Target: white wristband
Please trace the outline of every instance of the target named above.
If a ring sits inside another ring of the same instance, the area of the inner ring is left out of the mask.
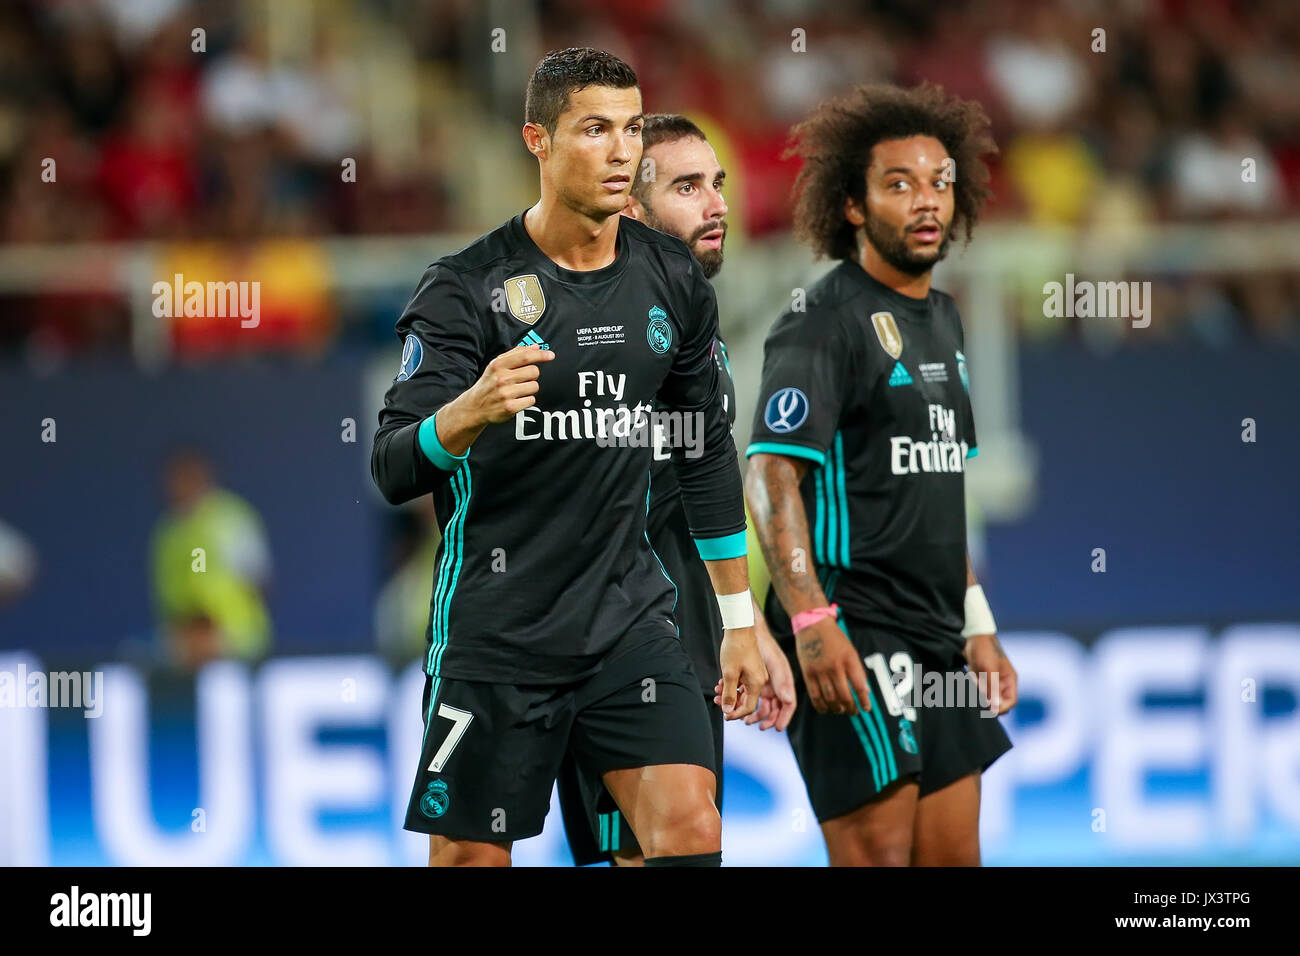
[[[720,610],[724,629],[730,629],[754,627],[753,603],[750,589],[741,592],[725,595],[715,594]]]
[[[961,633],[963,638],[968,638],[974,635],[996,633],[996,626],[988,603],[981,586],[977,584],[967,588],[965,595],[964,609],[965,613],[965,625]]]

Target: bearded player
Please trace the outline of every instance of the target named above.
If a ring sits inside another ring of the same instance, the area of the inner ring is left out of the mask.
[[[795,234],[838,264],[808,291],[805,310],[787,310],[770,329],[746,477],[747,497],[774,584],[766,605],[767,622],[797,666],[798,706],[788,733],[833,865],[979,865],[980,773],[1011,746],[997,718],[1016,701],[1016,673],[999,644],[991,611],[969,563],[965,535],[964,470],[978,450],[969,393],[962,324],[952,298],[931,288],[931,272],[959,230],[968,239],[990,190],[983,156],[995,150],[981,107],[947,97],[938,87],[867,86],[822,105],[793,131],[793,152],[804,161],[796,183]]]
[[[641,133],[643,155],[624,214],[685,242],[710,280],[722,269],[728,207],[723,194],[726,174],[702,129],[681,114],[652,114],[644,117]],[[707,572],[691,540],[669,449],[656,444],[648,525],[650,542],[679,590],[674,616],[709,712],[717,777],[716,805],[722,808],[723,714],[715,702],[721,675],[717,664],[724,630]],[[581,773],[574,758],[567,758],[558,781],[568,843],[576,864],[585,865],[608,859],[620,865],[638,865],[643,859],[634,833],[597,776]],[[744,721],[783,731],[788,726],[795,704],[793,676],[789,664],[757,610],[755,626],[763,659],[770,677],[757,710]],[[730,423],[735,424],[735,389],[725,345],[719,337],[712,353],[722,386],[722,401]]]

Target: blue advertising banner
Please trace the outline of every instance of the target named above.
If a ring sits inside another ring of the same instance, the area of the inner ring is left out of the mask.
[[[45,865],[422,865],[428,839],[400,828],[420,746],[422,674],[417,665],[396,673],[381,659],[365,656],[274,658],[255,670],[234,662],[208,665],[194,680],[147,676],[128,664],[50,674],[34,652],[0,656],[0,863]],[[1004,721],[1016,747],[984,775],[981,836],[988,864],[1300,864],[1300,623],[1237,625],[1215,632],[1200,626],[1125,628],[1104,633],[1088,644],[1062,632],[1006,633],[1002,639],[1020,675],[1020,704]],[[820,835],[785,738],[738,724],[727,726],[723,859],[730,865],[825,865]],[[515,844],[515,861],[522,865],[569,865],[558,808],[554,802],[541,836]]]

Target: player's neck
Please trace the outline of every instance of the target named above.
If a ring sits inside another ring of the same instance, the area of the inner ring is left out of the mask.
[[[870,276],[896,292],[912,298],[923,299],[929,295],[932,271],[928,269],[920,275],[913,275],[899,270],[884,260],[870,243],[863,242],[858,263]]]
[[[615,261],[619,214],[615,214],[599,221],[566,206],[554,198],[545,196],[524,214],[524,227],[531,239],[546,256],[563,268],[574,271],[591,271],[609,266]]]

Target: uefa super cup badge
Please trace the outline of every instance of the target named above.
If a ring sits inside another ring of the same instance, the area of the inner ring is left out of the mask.
[[[425,794],[421,796],[420,803],[421,811],[430,818],[440,817],[446,813],[449,805],[449,799],[446,782],[439,779],[429,783]]]
[[[654,352],[661,355],[667,352],[671,346],[672,336],[672,331],[667,319],[667,313],[657,305],[650,308],[648,314],[649,320],[647,328],[647,341]]]

